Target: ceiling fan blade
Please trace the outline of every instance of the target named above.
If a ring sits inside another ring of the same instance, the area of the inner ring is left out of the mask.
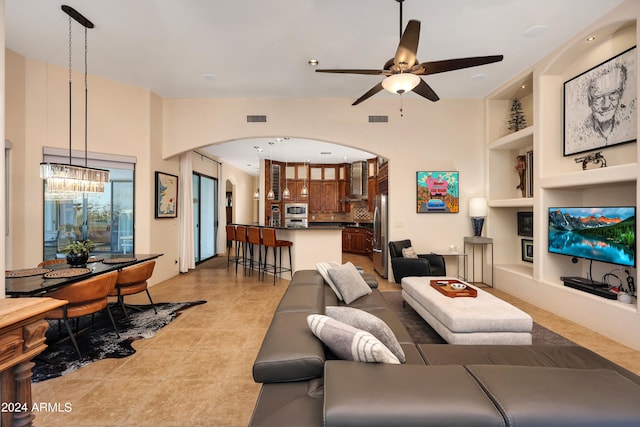
[[[434,102],[438,101],[440,99],[433,89],[427,84],[424,80],[420,79],[420,83],[413,89],[413,92]]]
[[[382,82],[380,82],[359,98],[357,100],[353,102],[352,106],[358,105],[360,103],[364,101],[374,95],[383,90]]]
[[[418,47],[421,22],[416,20],[410,20],[407,25],[402,36],[394,58],[394,63],[396,67],[400,67],[398,71],[409,69],[416,63],[416,55]]]
[[[360,69],[317,69],[316,72],[331,73],[357,74],[372,75],[388,75],[389,73],[384,70]]]
[[[421,75],[427,75],[450,71],[472,67],[489,64],[492,63],[502,61],[504,55],[492,55],[494,56],[471,57],[446,60],[421,63],[415,67],[413,73]]]

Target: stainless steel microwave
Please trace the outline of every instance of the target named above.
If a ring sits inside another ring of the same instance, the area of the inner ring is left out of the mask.
[[[288,203],[284,205],[285,211],[285,218],[302,218],[306,219],[308,216],[308,204],[304,203]]]

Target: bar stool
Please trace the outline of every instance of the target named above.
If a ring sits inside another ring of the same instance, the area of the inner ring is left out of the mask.
[[[273,228],[263,228],[263,244],[265,247],[265,258],[263,270],[263,276],[264,278],[264,273],[268,271],[273,272],[274,279],[273,283],[275,287],[276,276],[278,273],[281,277],[282,271],[288,271],[292,276],[292,266],[291,247],[293,246],[293,242],[285,240],[278,240],[276,236],[276,230]],[[282,250],[283,246],[287,248],[289,252],[289,268],[282,268]],[[267,254],[269,248],[273,248],[273,264],[267,264]],[[279,249],[279,266],[276,266],[278,260],[276,249]]]
[[[250,275],[252,270],[256,264],[254,261],[254,250],[257,245],[258,256],[258,260],[257,264],[258,268],[258,277],[259,279],[261,274],[262,260],[262,251],[263,239],[260,228],[256,227],[248,227],[248,240],[250,256]]]
[[[236,259],[236,275],[238,268],[238,263],[241,262],[243,266],[243,271],[246,275],[246,263],[247,259],[246,254],[246,250],[248,242],[247,233],[247,226],[236,226],[235,234],[235,238],[237,246],[236,249],[238,256]],[[240,255],[240,248],[242,251],[242,255]]]
[[[225,226],[226,234],[227,246],[228,260],[227,269],[229,269],[230,262],[237,260],[238,254],[238,245],[236,242],[235,249],[235,256],[231,258],[231,250],[233,246],[233,243],[236,239],[236,227],[230,224]]]

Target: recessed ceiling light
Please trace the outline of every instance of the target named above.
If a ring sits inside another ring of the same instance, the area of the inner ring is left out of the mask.
[[[317,66],[319,63],[320,62],[316,59],[309,59],[308,64],[311,66]]]
[[[587,37],[585,41],[587,42],[591,42],[595,40],[596,38],[596,37],[592,35],[592,36]]]
[[[486,76],[486,74],[485,73],[480,73],[473,75],[470,80],[477,81],[484,79]]]
[[[203,78],[207,81],[212,81],[216,80],[216,76],[214,74],[206,73],[204,75],[203,73]]]
[[[544,25],[535,25],[525,30],[523,34],[526,37],[535,37],[540,35],[545,32],[547,27]]]

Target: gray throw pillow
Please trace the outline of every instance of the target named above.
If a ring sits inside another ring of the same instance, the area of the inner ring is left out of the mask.
[[[349,262],[342,265],[328,270],[328,273],[342,296],[345,303],[349,304],[359,298],[372,293],[371,289],[353,264]]]
[[[307,321],[312,333],[320,339],[339,359],[363,362],[373,362],[395,364],[401,364],[394,354],[369,332],[363,331],[324,315],[314,314],[307,316]]]
[[[376,316],[372,314],[359,309],[349,307],[327,306],[325,309],[325,314],[334,319],[370,333],[374,336],[394,354],[400,362],[404,363],[406,359],[404,352],[391,328],[382,320]]]
[[[339,300],[342,301],[343,299],[342,295],[329,275],[328,272],[329,269],[334,268],[340,266],[340,264],[335,262],[320,262],[316,264],[316,269],[334,292]]]
[[[407,248],[402,248],[402,253],[403,257],[408,258],[418,258],[418,256],[414,248],[412,247],[405,247]]]

